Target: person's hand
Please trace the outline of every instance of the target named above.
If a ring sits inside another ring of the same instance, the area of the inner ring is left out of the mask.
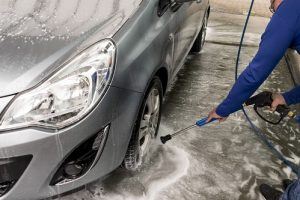
[[[217,119],[220,121],[218,122],[222,122],[227,121],[225,120],[229,117],[225,117],[219,116],[216,112],[216,108],[214,109],[209,113],[208,118],[206,122],[207,123],[211,121],[213,119]]]
[[[281,94],[277,93],[275,93],[272,95],[273,101],[271,106],[271,110],[274,111],[276,110],[279,105],[286,105],[286,102],[284,98]]]

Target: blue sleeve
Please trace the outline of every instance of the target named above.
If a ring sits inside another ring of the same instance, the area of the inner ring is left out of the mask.
[[[276,12],[273,16],[267,27],[265,32],[262,37],[258,52],[252,61],[246,69],[241,74],[226,98],[217,108],[216,113],[221,116],[225,117],[241,109],[243,104],[258,88],[266,79],[270,74],[279,62],[284,55],[286,51],[292,43],[296,30],[299,15],[297,9],[294,9],[292,4],[293,0],[291,1],[284,1],[281,6]]]
[[[300,86],[297,87],[290,91],[283,94],[283,96],[288,106],[289,105],[300,103]]]

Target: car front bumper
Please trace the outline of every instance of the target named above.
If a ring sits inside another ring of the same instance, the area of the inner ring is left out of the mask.
[[[4,132],[0,133],[0,160],[5,159],[26,156],[32,157],[24,172],[15,184],[4,196],[0,197],[0,200],[29,200],[40,199],[57,195],[74,189],[105,176],[121,164],[126,152],[138,110],[140,101],[143,94],[114,87],[110,87],[101,101],[90,114],[76,124],[61,130],[54,132],[45,129],[37,128],[28,128]],[[63,184],[51,186],[50,183],[54,175],[67,156],[83,142],[103,129],[108,125],[110,126],[106,142],[99,160],[94,167],[89,170],[86,174],[75,180]],[[0,101],[1,107],[5,101]]]

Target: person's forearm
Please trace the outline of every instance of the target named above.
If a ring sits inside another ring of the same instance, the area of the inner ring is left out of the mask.
[[[269,72],[265,72],[266,75],[264,77],[260,77],[251,70],[251,63],[250,66],[246,68],[246,69],[239,77],[237,81],[232,88],[226,99],[217,107],[216,113],[221,116],[225,117],[241,109],[243,104],[257,89],[262,83],[265,79]],[[257,78],[252,78],[255,77]]]
[[[289,105],[296,104],[300,103],[300,86],[297,87],[290,91],[283,94],[283,96],[288,106]]]

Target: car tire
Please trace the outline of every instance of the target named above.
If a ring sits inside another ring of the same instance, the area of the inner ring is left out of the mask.
[[[200,50],[202,50],[205,43],[206,34],[208,21],[208,14],[206,14],[206,17],[205,15],[204,20],[201,30],[198,35],[194,43],[190,52],[193,53],[198,53],[202,51]]]
[[[142,163],[145,156],[148,152],[151,145],[156,138],[159,127],[161,115],[161,107],[163,95],[163,90],[161,81],[158,77],[154,77],[154,78],[151,82],[145,95],[139,113],[137,120],[135,124],[130,142],[123,162],[123,167],[130,171],[134,171],[138,169],[138,168]]]

